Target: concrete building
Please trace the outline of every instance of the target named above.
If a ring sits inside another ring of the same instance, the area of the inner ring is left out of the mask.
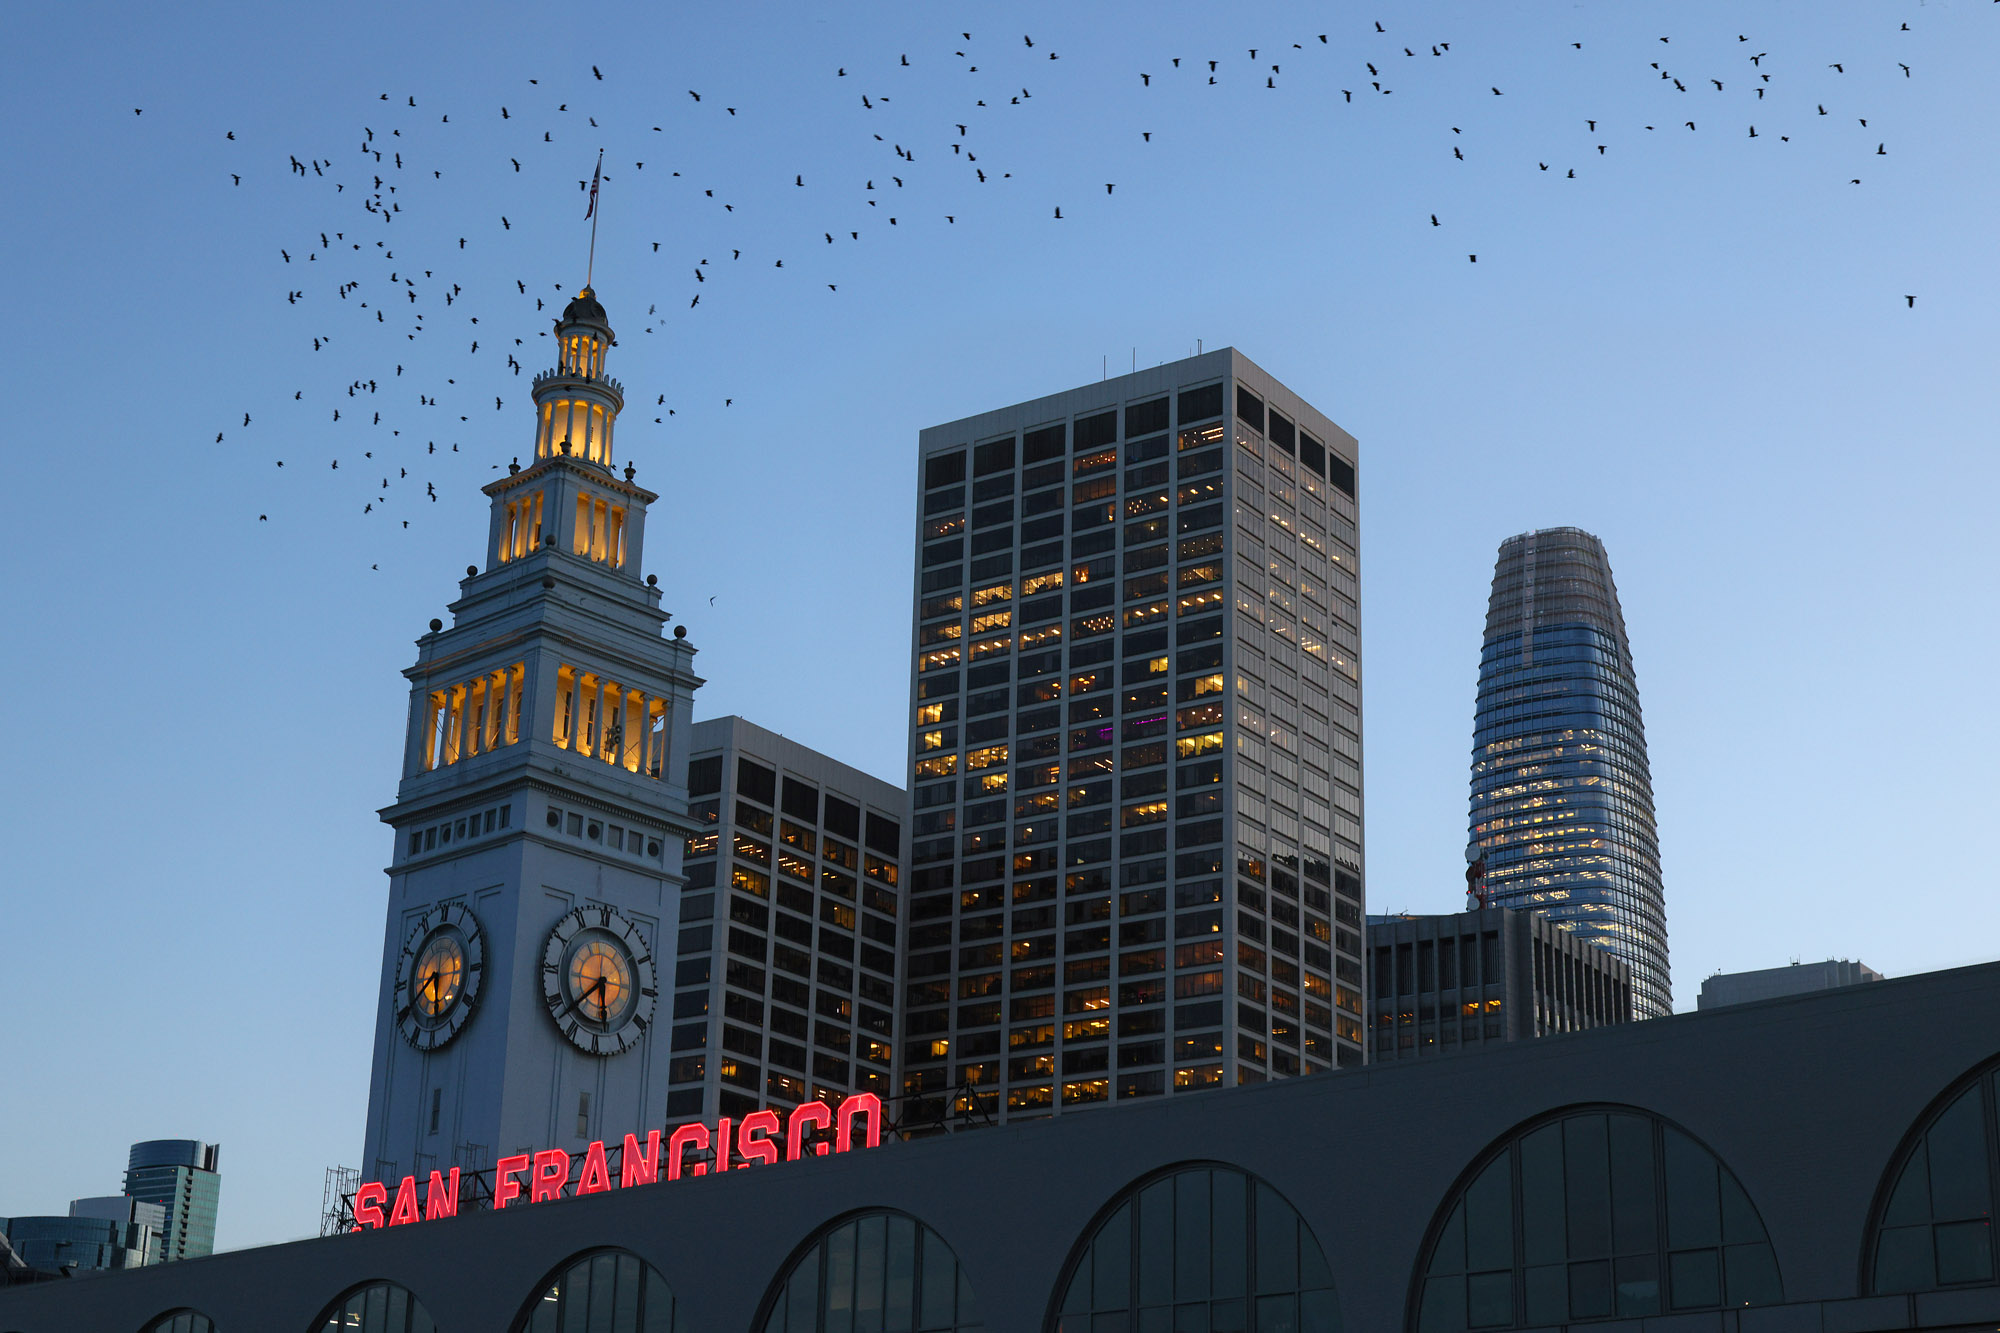
[[[161,1261],[166,1211],[160,1204],[141,1202],[125,1195],[73,1200],[66,1216],[14,1217],[0,1220],[0,1229],[21,1265],[44,1272],[77,1272],[135,1268]]]
[[[1396,1061],[1474,1048],[1489,1042],[1518,1040],[1632,1021],[1631,972],[1623,962],[1535,912],[1489,907],[1455,914],[1369,916],[1367,933],[1371,978],[1370,1062]]]
[[[1697,1008],[1707,1009],[1884,980],[1883,975],[1857,961],[1830,959],[1822,962],[1732,973],[1718,973],[1705,979],[1698,996]]]
[[[1665,910],[1649,764],[1632,655],[1608,558],[1600,539],[1575,527],[1561,527],[1520,534],[1502,543],[1495,568],[1482,649],[1472,759],[1468,854],[1483,873],[1484,904],[1535,909],[1625,961],[1631,967],[1635,1016],[1656,1017],[1672,1011]]]
[[[186,1140],[155,1140],[131,1145],[123,1192],[133,1200],[158,1205],[164,1213],[158,1257],[163,1262],[204,1256],[213,1252],[220,1188],[219,1145]]]
[[[911,702],[911,876],[900,1086],[971,1120],[1012,1120],[1360,1064],[1363,859],[1355,439],[1239,353],[1225,349],[927,429],[921,432]]]
[[[530,459],[484,487],[492,508],[483,562],[468,567],[448,627],[434,619],[411,668],[403,770],[396,801],[379,813],[394,832],[362,1174],[379,1179],[479,1164],[520,1145],[583,1145],[604,1133],[665,1123],[669,1068],[666,1015],[657,1011],[665,940],[678,926],[684,841],[698,831],[687,819],[685,781],[697,677],[683,626],[666,638],[661,588],[643,573],[647,508],[656,498],[614,454],[622,387],[604,372],[613,332],[603,307],[586,287],[555,321],[556,367],[534,378]]]
[[[0,1288],[0,1328],[16,1333],[154,1329],[164,1317],[207,1316],[217,1332],[375,1333],[441,1330],[683,1330],[1061,1333],[1074,1328],[1296,1330],[1300,1333],[1464,1333],[1476,1329],[1702,1333],[1965,1331],[2000,1324],[2000,1260],[1988,1220],[1999,1185],[2000,965],[1988,965],[1484,1048],[1455,1057],[1353,1069],[970,1134],[946,1135],[704,1175],[491,1209],[71,1282]],[[1366,1150],[1327,1151],[1333,1137]]]
[[[741,1117],[767,1105],[786,1109],[812,1096],[835,1102],[851,1091],[891,1096],[905,807],[904,791],[733,715],[699,723],[693,727],[688,774],[689,818],[700,831],[687,838],[672,1007],[672,1052],[666,1119]]]

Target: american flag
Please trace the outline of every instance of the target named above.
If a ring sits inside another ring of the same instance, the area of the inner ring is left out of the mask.
[[[597,164],[594,168],[589,191],[589,199],[586,214],[586,221],[593,217],[598,196],[601,173],[601,154]]]

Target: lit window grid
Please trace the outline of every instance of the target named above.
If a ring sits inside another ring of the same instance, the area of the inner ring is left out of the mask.
[[[774,1038],[801,1047],[806,1053],[806,1070],[781,1069],[775,1072],[798,1078],[803,1100],[810,1098],[815,1088],[827,1088],[839,1094],[867,1090],[886,1097],[894,1093],[893,1056],[900,1029],[901,944],[877,940],[864,931],[864,860],[852,872],[858,886],[852,902],[826,891],[819,873],[831,864],[821,856],[827,839],[848,844],[847,836],[830,834],[824,825],[826,795],[835,795],[862,808],[864,837],[854,841],[858,857],[865,857],[865,819],[872,806],[859,795],[816,781],[821,793],[820,820],[811,826],[815,837],[812,925],[816,936],[824,922],[819,912],[829,900],[855,909],[855,958],[833,960],[853,971],[853,985],[843,992],[820,981],[818,948],[784,940],[776,932],[775,922],[761,930],[733,921],[729,913],[733,868],[740,866],[766,876],[774,886],[782,873],[776,864],[766,866],[731,855],[733,835],[741,832],[772,845],[774,856],[787,849],[778,836],[778,820],[805,826],[782,812],[782,799],[770,811],[774,823],[772,835],[750,835],[734,823],[738,793],[736,760],[743,755],[779,773],[780,791],[787,771],[782,763],[731,747],[722,750],[722,785],[719,794],[693,799],[718,801],[718,820],[710,828],[717,836],[712,890],[715,908],[707,921],[715,934],[706,956],[710,964],[707,1013],[703,1019],[668,1020],[671,1029],[702,1021],[707,1027],[706,1043],[700,1051],[669,1051],[670,1062],[698,1054],[704,1059],[701,1082],[670,1082],[669,1095],[692,1088],[703,1090],[700,1112],[677,1112],[666,1117],[669,1123],[719,1115],[720,1099],[725,1092],[750,1097],[760,1106],[797,1104],[772,1094],[770,1044]],[[775,1006],[799,1012],[773,997],[773,980],[779,972],[773,961],[773,947],[780,943],[803,949],[813,960],[811,976],[801,979],[808,988],[805,1036],[773,1033],[770,1019]],[[760,1035],[759,1074],[755,1090],[721,1082],[721,1061],[737,1053],[722,1046],[724,1023],[743,1028],[755,1026]],[[766,975],[762,991],[755,994],[727,983],[730,929],[751,930],[765,939],[765,959],[756,965]],[[817,1024],[837,1023],[849,1030],[850,1048],[840,1056],[849,1064],[850,1077],[844,1084],[819,1078],[813,1067]],[[757,1026],[725,1017],[725,997],[733,991],[763,1003],[765,1020]],[[889,951],[897,970],[887,975],[862,967],[860,950],[864,942]],[[890,1014],[890,1032],[880,1035],[860,1024],[860,1006],[864,1005]],[[821,993],[849,1001],[849,1017],[844,1023],[819,1012]],[[863,1061],[859,1054],[863,1040],[879,1040],[892,1053],[889,1061]],[[864,970],[882,979],[888,998],[879,1000],[862,996]],[[903,904],[904,885],[898,884],[893,891],[899,900],[899,915],[890,919],[899,942],[908,907]],[[863,1068],[878,1071],[882,1082],[864,1087],[857,1075]],[[774,887],[769,898],[757,900],[774,914],[779,910]],[[909,837],[904,812],[895,815]],[[676,988],[675,995],[702,988]],[[681,926],[704,922],[675,923],[676,938]],[[676,965],[685,958],[703,957],[695,954],[676,957]],[[712,757],[715,752],[704,752],[693,759]]]
[[[952,967],[945,975],[948,980],[946,1007],[951,1019],[945,1033],[950,1053],[943,1065],[946,1086],[956,1086],[959,1081],[957,1075],[963,1065],[992,1062],[999,1066],[1000,1080],[995,1089],[1001,1109],[1007,1105],[1007,1094],[1017,1083],[1008,1073],[1011,1047],[1006,1035],[1020,1025],[1012,1016],[1012,1000],[1016,994],[1010,981],[1002,988],[1001,1018],[997,1024],[981,1024],[969,1031],[982,1033],[990,1027],[995,1028],[1000,1039],[998,1052],[991,1054],[977,1048],[971,1056],[963,1054],[965,1032],[961,1031],[958,1021],[959,1007],[967,1002],[959,993],[958,979],[970,972],[976,976],[986,968],[968,969],[962,965],[962,955],[956,951],[967,947],[967,941],[959,929],[952,932]],[[1223,1024],[1225,1035],[1220,1060],[1226,1071],[1237,1059],[1237,1052],[1232,1050],[1226,1034],[1237,1027],[1227,1007],[1230,998],[1239,993],[1237,978],[1240,954],[1235,950],[1228,948],[1223,969],[1224,981],[1222,996],[1224,1009]],[[1225,516],[1221,529],[1225,548],[1213,559],[1226,570],[1233,569],[1232,555],[1236,542],[1234,516],[1235,498],[1226,479],[1221,499]],[[1014,916],[1011,902],[1005,901],[1010,880],[1001,885],[1003,901],[1000,910],[1006,913],[1000,942],[1003,962],[995,967],[1005,975],[1013,970],[1006,965],[1018,937],[1013,926]],[[954,867],[953,886],[948,892],[954,899],[967,890],[959,873],[966,859],[964,840],[968,830],[955,818],[951,832],[954,844],[954,853],[950,863]],[[1360,867],[1359,819],[1340,821],[1352,830],[1352,836],[1337,835],[1358,873]],[[1233,789],[1239,784],[1227,782],[1222,818],[1225,834],[1240,827],[1235,806],[1237,798]],[[1321,524],[1330,529],[1325,548],[1333,560],[1352,566],[1354,558],[1352,549],[1332,534],[1333,524]],[[1235,666],[1232,660],[1235,656],[1236,635],[1246,631],[1247,627],[1238,622],[1233,625],[1234,632],[1225,634],[1224,661],[1225,681],[1233,677]],[[1176,493],[1174,504],[1168,514],[1166,541],[1172,554],[1176,554],[1180,535],[1178,531],[1179,497]],[[1229,927],[1222,932],[1226,941],[1235,939],[1237,933],[1233,927],[1233,913],[1236,907],[1236,893],[1228,890],[1224,895],[1221,911]],[[1059,1103],[1065,1080],[1061,1063],[1057,1062],[1050,1078],[1051,1091],[1056,1094],[1051,1100]],[[1168,997],[1160,1007],[1175,1003],[1175,979],[1183,970],[1176,967],[1163,972]],[[1226,575],[1222,583],[1207,585],[1219,591],[1225,616],[1233,595],[1232,581]],[[1235,718],[1226,719],[1224,740],[1225,754],[1232,754],[1236,752]],[[1116,1019],[1122,1016],[1123,1005],[1114,1004],[1112,1029],[1107,1044],[1114,1055],[1121,1042],[1117,1035]],[[1358,765],[1347,760],[1349,770],[1355,776],[1354,790],[1345,792],[1358,817],[1359,803]],[[1021,711],[1018,694],[1014,694],[1020,683],[1019,677],[1009,674],[1006,688],[1015,697],[1008,711],[1010,718]],[[1336,620],[1346,632],[1340,646],[1348,648],[1346,659],[1351,665],[1354,656],[1352,644],[1358,637],[1351,628]],[[967,551],[962,557],[967,571],[961,579],[960,586],[968,589],[981,581],[970,578],[971,562],[978,558]],[[918,772],[916,766],[920,759],[912,755],[913,784],[938,780],[939,774]],[[960,764],[949,778],[958,789],[956,794],[958,802],[963,803],[962,775],[968,770]],[[1071,987],[1067,977],[1063,972],[1058,972],[1061,984],[1051,987],[1051,993],[1058,996],[1065,994]],[[1107,870],[1112,897],[1123,897],[1122,887],[1115,873]],[[1230,877],[1230,842],[1225,841],[1223,876],[1226,884]],[[1358,667],[1350,667],[1357,684],[1352,702],[1357,716],[1354,729],[1358,733]],[[1324,997],[1331,1002],[1332,979],[1320,974]],[[962,699],[969,697],[972,691],[961,673],[958,697]],[[1065,919],[1060,921],[1047,933],[1054,935],[1066,934],[1069,928]],[[1023,578],[1024,571],[1016,564],[1009,574],[1008,582],[1016,583]],[[1120,579],[1127,577],[1127,571],[1123,566],[1123,557],[1126,549],[1122,543],[1113,549],[1121,559]],[[1287,507],[1277,511],[1273,518],[1295,519],[1296,511]],[[970,496],[975,482],[982,479],[969,475],[973,469],[969,468],[964,484]],[[1063,568],[1068,569],[1090,557],[1067,556]],[[1057,874],[1059,880],[1067,873],[1068,856],[1064,854],[1058,858],[1063,863]],[[1110,993],[1115,997],[1118,992],[1119,978],[1115,972],[1110,979]],[[1171,671],[1166,679],[1170,689],[1179,683],[1180,675]],[[955,923],[963,922],[962,907],[945,920]],[[1017,496],[1022,464],[1017,460],[1014,469]],[[918,543],[920,548],[925,538],[924,525],[928,519],[920,520]],[[1066,557],[1070,549],[1069,543],[1070,533],[1066,523],[1063,536]],[[1065,968],[1070,959],[1065,947],[1057,965]],[[1112,929],[1123,925],[1126,919],[1121,911],[1111,925]],[[1335,758],[1329,745],[1325,761],[1330,770],[1333,766]],[[1111,666],[1116,670],[1122,659],[1133,655],[1128,653],[1114,657]],[[1356,991],[1360,990],[1358,972],[1359,958],[1350,953],[1356,968]],[[1018,556],[1022,544],[1017,540],[1007,549]],[[1332,488],[1330,483],[1322,483],[1320,489],[1321,499]],[[974,610],[970,607],[960,607],[960,621]],[[1221,474],[1225,479],[1234,474],[1226,462]],[[1166,921],[1172,921],[1171,907],[1163,903]],[[903,1067],[903,1048],[898,1047],[899,1073]],[[1171,1041],[1163,1031],[1161,1039],[1171,1053]],[[1069,848],[1066,834],[1059,845],[1065,854]],[[1298,589],[1301,597],[1311,597],[1311,592],[1303,586]],[[1007,793],[1010,801],[1019,795],[1019,788],[1014,788]],[[1269,1033],[1267,1029],[1255,1031],[1255,1036],[1261,1040]],[[1231,422],[1237,432],[1246,430],[1242,422]],[[1202,504],[1215,502],[1216,496],[1201,497]],[[1043,928],[1037,927],[1031,937],[1039,938],[1043,933]],[[1168,432],[1169,440],[1177,439],[1178,429]],[[1268,857],[1269,843],[1257,849]],[[968,663],[962,660],[957,665],[962,674]],[[1177,568],[1179,561],[1172,561],[1166,567],[1170,570]],[[1233,454],[1235,450],[1226,441],[1222,447]],[[1358,734],[1353,738],[1353,749],[1358,752]],[[1330,840],[1326,855],[1329,862],[1333,859],[1330,853],[1332,844]],[[1126,620],[1130,620],[1129,609],[1134,603],[1128,599]],[[982,906],[976,910],[982,915],[991,908]],[[939,620],[923,622],[927,627],[937,625]],[[919,586],[919,608],[925,594]],[[1336,598],[1322,595],[1327,602],[1338,602]],[[1114,958],[1123,951],[1114,949],[1109,955]],[[1336,710],[1329,704],[1325,710],[1332,715]],[[1121,529],[1129,520],[1129,516],[1117,525]],[[1173,941],[1166,941],[1163,947],[1172,949]],[[1111,1062],[1110,1071],[1117,1071],[1119,1066]],[[918,839],[914,825],[912,831],[913,842]],[[1170,788],[1168,793],[1170,800],[1177,789]],[[1121,830],[1114,828],[1109,836],[1116,836]],[[1168,460],[1172,463],[1177,455],[1169,453]],[[1077,668],[1071,668],[1064,675],[1073,675]],[[1123,856],[1113,863],[1122,867]],[[1176,652],[1173,656],[1178,666],[1180,654]],[[1300,962],[1302,969],[1317,971]],[[1352,618],[1354,614],[1350,604],[1347,615]],[[1125,683],[1122,678],[1116,684],[1122,689]],[[1018,763],[1020,758],[1016,754],[1009,757]],[[1350,1041],[1350,1045],[1358,1049],[1358,1041]],[[928,1040],[938,1034],[923,1034]],[[1067,1038],[1064,1047],[1054,1048],[1059,1051],[1067,1049]],[[957,810],[963,807],[956,803],[951,809]],[[1165,771],[1172,773],[1177,770],[1171,766]],[[1178,852],[1170,850],[1165,855],[1172,856]],[[1061,906],[1065,899],[1059,898],[1056,905]],[[1187,971],[1204,971],[1212,969],[1191,969]],[[1206,1031],[1209,1025],[1203,1024],[1200,1029]],[[1144,605],[1146,600],[1140,597],[1139,604]],[[1117,776],[1123,779],[1122,767]],[[1288,523],[1287,529],[1298,530]],[[920,659],[918,675],[922,675]],[[961,715],[961,723],[969,719]],[[936,754],[926,756],[935,760]],[[1235,620],[1233,616],[1225,624]],[[1302,1066],[1308,1063],[1302,1058]],[[1062,705],[1067,707],[1067,698]],[[936,810],[944,807],[929,807]],[[1074,458],[1073,453],[1066,457]]]

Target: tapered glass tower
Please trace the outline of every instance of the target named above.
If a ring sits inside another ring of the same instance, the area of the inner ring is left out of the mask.
[[[1600,539],[1575,527],[1558,527],[1514,536],[1502,544],[1496,565],[1484,636],[1471,767],[1470,833],[1484,861],[1488,903],[1535,910],[1629,963],[1635,1019],[1671,1013],[1667,936],[1654,807],[1644,731],[1630,649],[1611,569]]]

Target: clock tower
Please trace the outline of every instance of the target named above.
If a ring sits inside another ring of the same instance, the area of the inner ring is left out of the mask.
[[[665,1123],[668,1015],[657,1004],[678,915],[693,691],[700,685],[683,627],[667,638],[656,580],[640,576],[649,492],[613,452],[623,389],[604,369],[614,338],[605,311],[587,285],[555,322],[556,366],[535,378],[533,460],[485,487],[492,508],[484,564],[468,568],[448,625],[433,619],[412,667],[404,765],[396,801],[379,814],[395,830],[362,1171],[375,1179],[489,1165],[502,1153],[568,1147]]]

